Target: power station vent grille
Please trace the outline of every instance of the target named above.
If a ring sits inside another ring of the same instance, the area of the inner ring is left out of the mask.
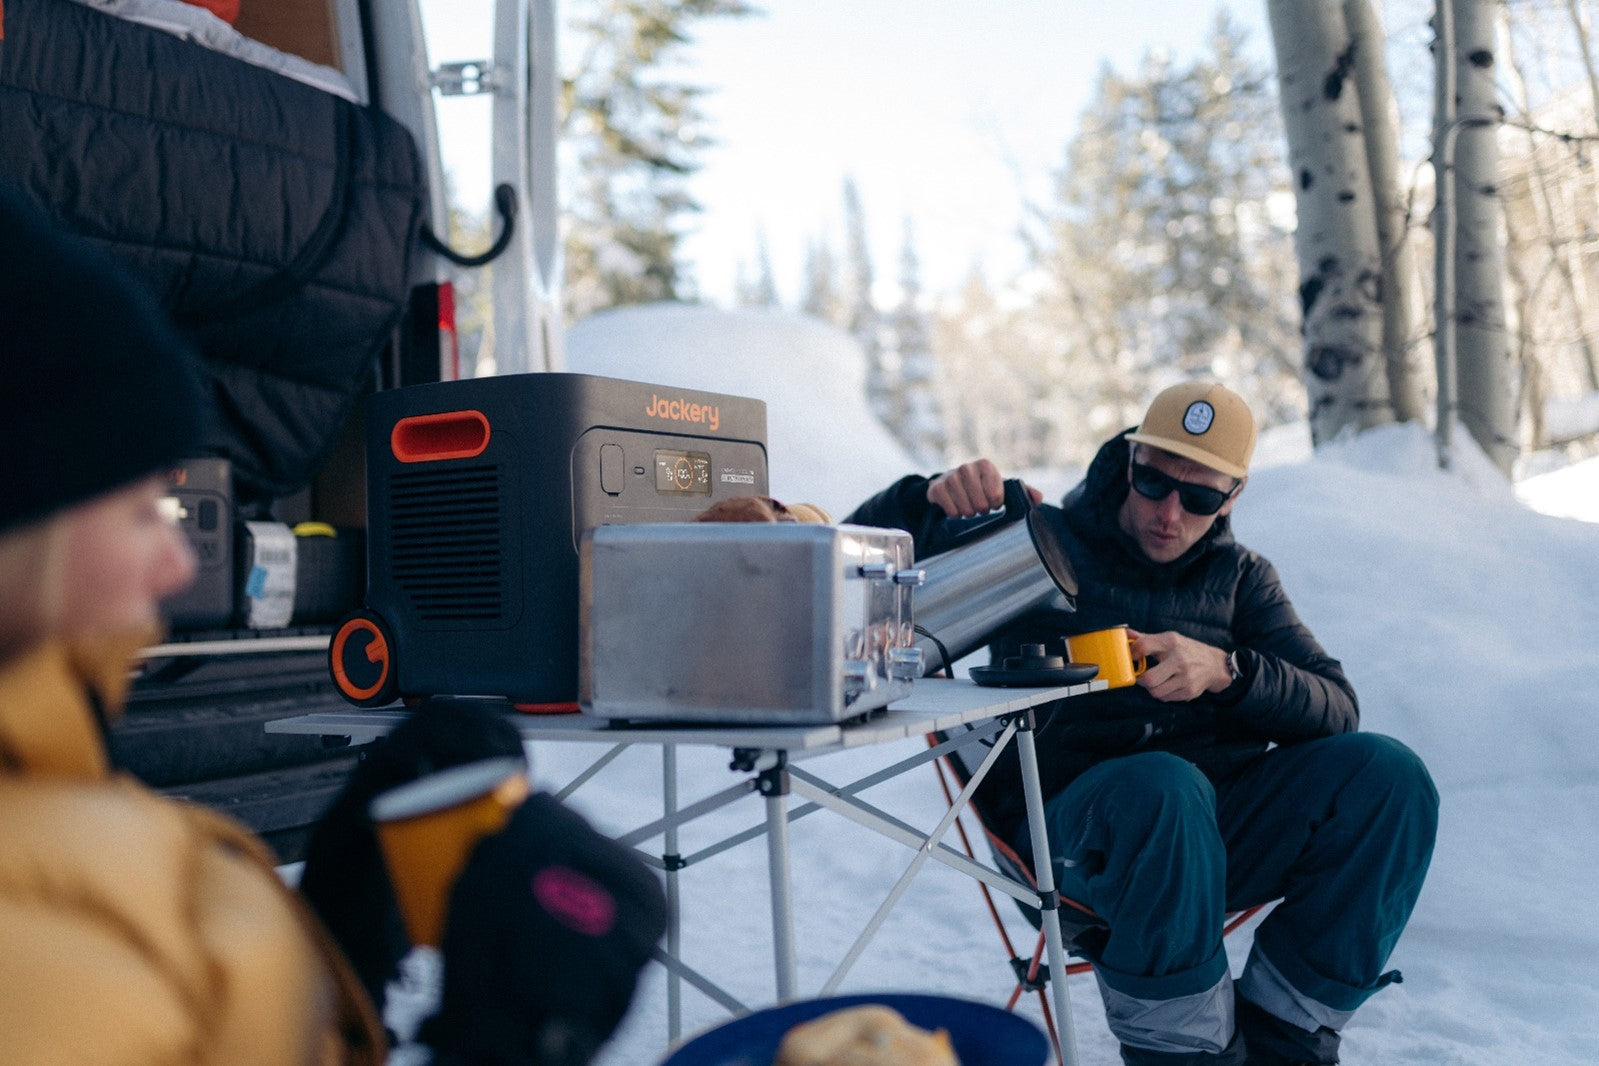
[[[499,621],[504,611],[502,494],[500,466],[492,465],[396,472],[390,477],[390,574],[420,620],[446,623]]]

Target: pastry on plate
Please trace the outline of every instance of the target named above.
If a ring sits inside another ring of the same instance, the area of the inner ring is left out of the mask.
[[[772,1066],[959,1066],[947,1032],[942,1029],[930,1032],[912,1024],[896,1011],[884,1005],[867,1004],[832,1012],[794,1027],[784,1037]]]

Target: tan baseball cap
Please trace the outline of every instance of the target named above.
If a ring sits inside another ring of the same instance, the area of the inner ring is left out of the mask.
[[[1244,400],[1225,386],[1212,382],[1188,382],[1167,388],[1155,397],[1139,427],[1127,439],[1178,455],[1235,478],[1246,477],[1256,440],[1256,428],[1253,416]]]

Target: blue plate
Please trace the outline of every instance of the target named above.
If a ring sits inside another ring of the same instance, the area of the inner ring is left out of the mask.
[[[1029,1020],[989,1004],[946,996],[892,993],[855,995],[806,1000],[763,1009],[698,1035],[672,1053],[660,1066],[770,1066],[784,1035],[796,1025],[834,1011],[864,1004],[878,1004],[891,1007],[920,1029],[947,1029],[961,1066],[1043,1066],[1050,1052],[1044,1033]]]

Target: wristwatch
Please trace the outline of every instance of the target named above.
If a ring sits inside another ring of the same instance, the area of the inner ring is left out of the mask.
[[[1227,655],[1227,665],[1230,677],[1230,683],[1236,683],[1243,678],[1243,671],[1242,671],[1237,650],[1234,650]]]

